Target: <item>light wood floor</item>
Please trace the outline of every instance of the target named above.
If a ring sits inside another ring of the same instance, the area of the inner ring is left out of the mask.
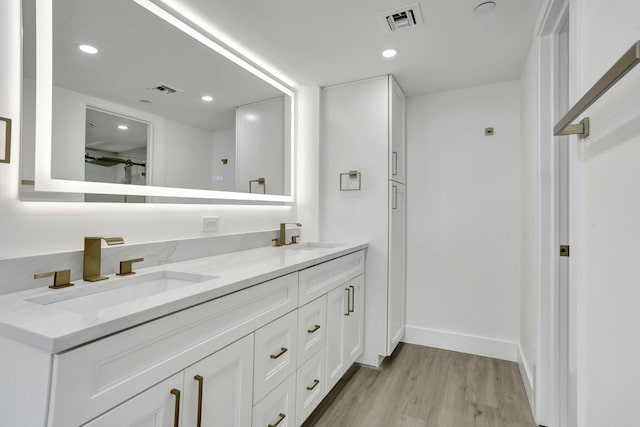
[[[517,364],[506,361],[401,343],[392,356],[386,359],[378,369],[355,365],[302,426],[306,427],[338,426],[397,427],[465,427],[469,426],[504,427],[516,427],[535,426],[530,411]]]

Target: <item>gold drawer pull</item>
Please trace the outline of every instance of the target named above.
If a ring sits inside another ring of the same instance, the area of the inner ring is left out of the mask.
[[[288,351],[288,349],[284,347],[282,347],[280,352],[278,354],[274,355],[273,354],[271,355],[270,356],[271,359],[277,359],[282,356],[282,355]]]
[[[268,427],[275,427],[279,425],[286,417],[287,416],[283,413],[279,413],[279,420],[274,424],[268,424]]]
[[[318,379],[314,379],[314,384],[311,386],[307,386],[306,389],[310,391],[314,390],[316,387],[320,382]]]
[[[203,377],[199,375],[195,375],[194,378],[198,383],[198,399],[197,420],[197,427],[201,427],[202,412],[203,392]]]
[[[313,329],[309,329],[307,332],[311,334],[316,332],[321,326],[316,324]]]
[[[180,397],[181,393],[180,390],[174,388],[169,392],[175,396],[175,400],[174,421],[174,427],[179,427],[179,421],[180,401]]]

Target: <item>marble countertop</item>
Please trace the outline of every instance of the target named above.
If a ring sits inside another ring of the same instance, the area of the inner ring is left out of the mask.
[[[92,283],[78,280],[73,287],[55,290],[44,287],[0,296],[0,335],[42,350],[48,353],[59,353],[89,342],[166,315],[258,284],[367,247],[366,243],[336,245],[332,247],[311,246],[287,247],[266,247],[201,258],[137,270],[137,275],[124,277],[110,275],[108,280]],[[160,271],[167,271],[211,276],[215,278],[131,301],[81,313],[65,310],[63,304],[48,304],[41,301],[58,300],[99,293],[117,287],[118,282]]]

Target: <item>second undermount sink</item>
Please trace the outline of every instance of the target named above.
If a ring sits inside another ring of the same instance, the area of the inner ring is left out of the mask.
[[[287,249],[296,250],[307,250],[326,249],[330,249],[338,247],[344,245],[342,244],[331,243],[325,242],[303,242],[305,243],[293,244],[286,246]]]
[[[219,276],[206,275],[169,271],[159,271],[150,273],[135,275],[120,279],[112,279],[88,285],[80,284],[63,292],[50,293],[26,300],[38,304],[47,305],[60,309],[80,313],[86,313],[133,302],[139,302],[146,298],[183,288],[217,278]]]

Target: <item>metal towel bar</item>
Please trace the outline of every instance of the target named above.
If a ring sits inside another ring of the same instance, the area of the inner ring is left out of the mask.
[[[589,118],[587,117],[577,124],[570,124],[579,116],[640,62],[640,41],[637,41],[595,84],[565,115],[554,127],[554,136],[578,134],[581,138],[589,137]]]

